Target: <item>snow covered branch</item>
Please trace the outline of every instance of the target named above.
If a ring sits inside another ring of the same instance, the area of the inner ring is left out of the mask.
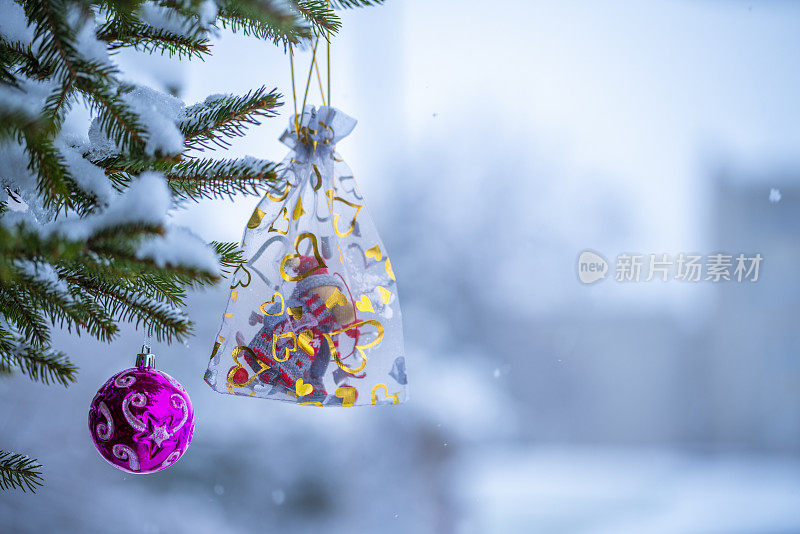
[[[222,27],[281,44],[307,42],[316,34],[336,32],[341,21],[322,0],[0,0],[0,375],[17,371],[38,382],[71,384],[78,370],[51,342],[52,327],[110,342],[125,322],[132,323],[166,342],[187,339],[193,326],[183,309],[188,289],[215,283],[243,261],[236,243],[207,243],[186,229],[169,225],[168,213],[188,200],[258,193],[279,185],[275,163],[252,157],[213,159],[199,156],[204,149],[227,149],[232,138],[243,136],[247,128],[277,114],[281,95],[264,86],[242,95],[215,95],[188,107],[176,97],[125,80],[113,57],[115,52],[126,47],[142,54],[164,54],[182,59],[201,58],[211,53],[211,37]],[[42,482],[36,462],[26,457],[0,451],[0,488],[33,489]],[[69,112],[81,104],[92,114],[87,125],[64,124],[82,115]],[[340,0],[335,7],[354,7],[373,3],[367,0]]]

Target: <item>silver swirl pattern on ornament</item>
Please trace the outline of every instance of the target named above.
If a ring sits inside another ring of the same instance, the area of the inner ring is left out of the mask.
[[[163,373],[160,373],[167,378],[169,382],[179,390],[181,391],[185,391],[184,387],[176,380],[172,377]]]
[[[135,383],[137,379],[133,374],[124,374],[126,375],[121,375],[115,378],[114,383],[115,386],[121,388],[125,388],[129,387]]]
[[[95,429],[97,437],[102,441],[106,441],[110,440],[114,432],[114,423],[109,409],[105,402],[101,401],[98,406],[99,411],[102,413],[107,422],[101,422],[96,425]]]
[[[140,464],[138,456],[132,448],[126,445],[120,444],[115,444],[112,448],[112,452],[115,457],[121,460],[129,462],[127,463],[131,471],[140,471]]]
[[[160,464],[160,468],[165,468],[170,466],[176,462],[182,455],[182,451],[178,450],[174,451]]]
[[[135,416],[130,409],[130,405],[141,408],[147,405],[147,396],[143,393],[137,392],[127,395],[122,402],[122,408],[123,414],[127,422],[135,429],[142,432],[147,430],[147,425]]]
[[[183,398],[180,394],[175,393],[170,396],[170,403],[173,408],[182,410],[182,418],[179,424],[175,427],[170,430],[173,434],[178,432],[184,425],[188,419],[189,414],[188,409],[185,402]]]

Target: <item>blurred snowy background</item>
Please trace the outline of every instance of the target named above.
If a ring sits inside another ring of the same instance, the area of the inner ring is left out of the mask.
[[[800,533],[800,333],[795,316],[800,305],[800,68],[800,4],[780,1],[567,2],[514,0],[493,4],[471,0],[393,0],[382,8],[348,12],[333,49],[333,104],[361,121],[338,149],[353,169],[397,272],[405,322],[411,403],[392,409],[317,410],[215,394],[202,380],[227,294],[225,287],[194,295],[189,306],[198,334],[185,346],[155,346],[159,367],[184,382],[195,404],[197,431],[186,456],[164,473],[136,477],[109,467],[93,449],[85,423],[93,392],[112,374],[132,364],[143,337],[129,329],[111,346],[62,334],[56,342],[81,368],[79,383],[66,390],[15,379],[1,381],[0,429],[4,447],[34,455],[46,466],[46,487],[34,496],[11,492],[0,495],[0,532],[94,532],[501,533]],[[174,92],[190,104],[217,92],[241,92],[267,83],[290,95],[287,58],[267,44],[222,32],[210,60],[188,64],[130,54],[117,57],[130,79]],[[756,284],[577,282],[575,258],[588,247],[612,259],[619,253],[761,253],[765,261]],[[207,239],[238,240],[257,198],[195,204],[175,218]],[[251,131],[232,152],[279,160],[287,150],[277,142],[287,114]],[[772,187],[781,190],[780,202],[768,201]]]

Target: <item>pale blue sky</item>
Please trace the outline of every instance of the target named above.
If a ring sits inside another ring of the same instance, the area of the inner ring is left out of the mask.
[[[501,223],[522,228],[515,241],[546,234],[562,248],[544,261],[545,276],[557,280],[553,302],[569,303],[561,287],[584,299],[589,293],[572,283],[575,274],[563,265],[584,248],[593,248],[612,256],[624,250],[652,253],[704,250],[708,245],[706,222],[710,176],[723,164],[744,169],[797,168],[800,142],[800,73],[796,65],[800,43],[800,6],[789,2],[654,1],[578,2],[512,1],[493,4],[484,1],[390,1],[379,10],[357,10],[344,13],[344,28],[333,44],[333,104],[359,119],[359,126],[338,148],[354,170],[378,227],[389,223],[382,217],[396,196],[426,195],[440,199],[443,216],[435,222],[439,231],[456,239],[470,236],[486,225],[482,219],[464,214],[505,214],[501,199],[488,206],[486,191],[504,187],[516,206],[528,204],[513,221]],[[232,153],[281,160],[287,149],[277,142],[291,108],[288,60],[275,46],[223,33],[212,58],[183,65],[164,59],[160,76],[186,77],[183,96],[190,103],[214,92],[240,92],[264,84],[277,87],[288,97],[283,117],[271,120],[234,144]],[[237,240],[257,198],[202,203],[177,217],[207,238]],[[680,307],[702,298],[707,289],[636,285],[634,290],[608,284],[592,292],[627,299],[672,302]],[[303,86],[309,54],[298,56],[297,82]],[[399,167],[410,176],[406,183],[389,183]],[[311,102],[319,103],[313,84]],[[502,177],[492,174],[502,166]]]

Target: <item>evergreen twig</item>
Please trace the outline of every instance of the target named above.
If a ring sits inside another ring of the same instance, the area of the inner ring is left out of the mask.
[[[224,138],[243,136],[246,127],[260,124],[258,117],[268,118],[277,115],[277,110],[282,104],[279,100],[281,96],[275,89],[268,91],[265,86],[240,96],[226,95],[210,99],[203,103],[185,109],[185,116],[180,123],[180,127],[185,137],[187,148],[194,149],[212,148],[212,144],[225,149],[228,145]]]
[[[110,50],[129,47],[142,52],[152,53],[157,52],[181,58],[200,58],[210,53],[209,41],[205,36],[181,35],[166,30],[155,28],[142,23],[122,24],[118,21],[112,20],[100,27],[97,31],[97,39],[108,43]]]
[[[205,198],[231,197],[237,194],[256,194],[266,191],[270,185],[274,184],[278,181],[276,172],[277,164],[267,161],[239,159],[235,160],[217,160],[195,159],[181,162],[174,166],[166,174],[169,185],[177,198],[188,198],[194,200]]]
[[[4,450],[0,450],[0,490],[4,490],[14,488],[35,493],[37,487],[43,486],[42,467],[37,461],[24,455],[10,452]]]
[[[285,45],[310,39],[312,35],[311,27],[307,26],[297,12],[287,8],[287,3],[283,0],[221,0],[219,4],[218,23],[222,28],[229,28],[234,32]]]

